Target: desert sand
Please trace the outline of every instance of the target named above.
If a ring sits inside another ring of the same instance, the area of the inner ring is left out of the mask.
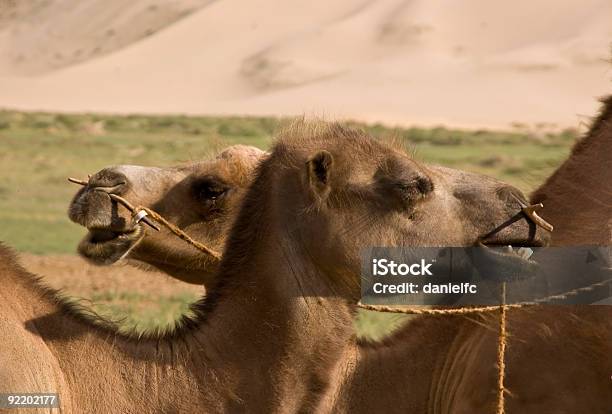
[[[284,115],[314,115],[407,125],[501,128],[507,129],[518,124],[555,129],[581,126],[597,109],[597,98],[611,91],[612,2],[608,0],[559,1],[555,0],[496,2],[485,0],[336,0],[332,1],[224,0],[127,1],[115,0],[0,0],[0,108],[77,112]]]

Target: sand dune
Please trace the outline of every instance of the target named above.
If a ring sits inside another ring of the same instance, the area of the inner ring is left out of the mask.
[[[508,128],[513,123],[552,125],[557,128],[574,127],[596,110],[596,97],[609,93],[612,73],[609,60],[612,38],[612,4],[609,0],[492,2],[484,0],[432,2],[425,0],[384,0],[288,1],[264,0],[249,2],[235,0],[158,2],[152,1],[89,0],[76,8],[70,0],[19,0],[16,4],[32,6],[14,14],[0,12],[0,107],[70,111],[280,115],[312,114],[405,124]],[[26,22],[36,30],[14,30]],[[75,50],[83,49],[91,54],[75,56]],[[28,56],[27,63],[15,60],[18,55]],[[65,59],[55,59],[57,52]]]
[[[183,0],[179,2],[158,2],[154,0],[135,0],[127,2],[123,0],[86,1],[76,2],[72,0],[25,0],[7,1],[0,1],[0,43],[3,57],[0,61],[0,74],[35,75],[65,67],[113,52],[161,30],[174,22],[211,2],[213,0]]]

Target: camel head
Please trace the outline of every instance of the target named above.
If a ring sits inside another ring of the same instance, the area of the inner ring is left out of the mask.
[[[216,271],[217,262],[171,234],[165,227],[159,233],[140,223],[135,223],[130,212],[110,198],[109,194],[119,195],[135,206],[144,206],[154,210],[199,241],[214,250],[221,251],[228,230],[244,192],[251,180],[251,171],[265,152],[253,147],[237,145],[225,149],[214,159],[176,167],[164,168],[123,165],[107,167],[89,177],[88,184],[78,191],[71,202],[68,213],[71,220],[87,228],[88,232],[78,246],[78,252],[92,263],[100,265],[108,265],[126,257],[129,263],[154,267],[187,282],[202,284]]]
[[[353,288],[359,285],[360,265],[360,250],[374,246],[507,246],[537,246],[547,244],[548,233],[538,228],[520,213],[525,197],[518,189],[498,180],[483,175],[420,163],[396,145],[371,138],[361,131],[345,128],[337,124],[301,124],[287,129],[275,146],[269,159],[262,164],[262,174],[267,168],[272,172],[269,180],[277,205],[270,208],[292,221],[284,224],[292,238],[302,247],[295,249],[319,268],[319,274],[329,275],[343,286]]]

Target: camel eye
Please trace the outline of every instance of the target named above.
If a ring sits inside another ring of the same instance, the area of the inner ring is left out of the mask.
[[[205,177],[197,180],[192,184],[192,191],[196,199],[203,201],[214,201],[221,197],[225,194],[229,187],[223,182],[213,177]]]
[[[395,183],[395,188],[401,193],[403,197],[408,198],[413,198],[425,195],[433,191],[433,184],[429,178],[423,177],[419,177],[415,179],[410,181],[400,181]]]

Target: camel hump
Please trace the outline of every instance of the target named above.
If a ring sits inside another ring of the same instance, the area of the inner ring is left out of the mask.
[[[9,262],[14,264],[18,262],[17,258],[17,254],[14,251],[14,250],[9,247],[4,243],[0,241],[0,259],[4,264],[9,263]]]
[[[6,280],[6,277],[12,275],[25,275],[29,273],[21,266],[18,255],[14,250],[2,242],[0,242],[0,280]]]

